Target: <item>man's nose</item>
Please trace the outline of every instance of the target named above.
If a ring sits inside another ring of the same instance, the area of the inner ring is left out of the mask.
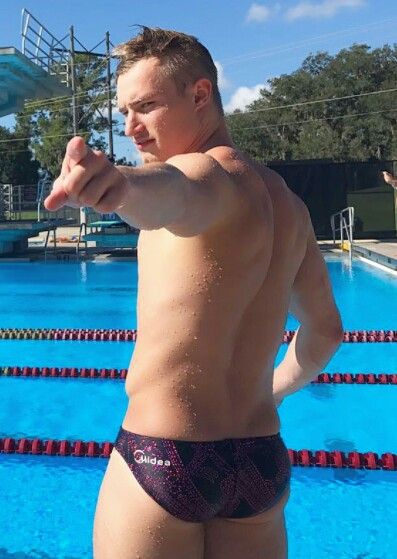
[[[125,136],[133,136],[140,132],[144,130],[144,126],[139,120],[137,117],[136,113],[132,111],[130,111],[126,117],[125,126]]]

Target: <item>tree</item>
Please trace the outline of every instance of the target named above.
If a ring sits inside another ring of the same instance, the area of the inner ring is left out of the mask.
[[[18,138],[26,138],[24,129],[14,133],[4,127],[0,127],[0,183],[7,184],[35,184],[37,181],[37,172],[39,164],[32,159],[32,154],[28,148],[29,140]]]
[[[309,55],[298,70],[290,74],[284,74],[269,81],[266,88],[261,91],[260,98],[250,104],[244,112],[238,111],[226,117],[235,143],[255,158],[263,160],[329,158],[337,161],[350,160],[397,159],[397,112],[395,103],[397,92],[393,92],[376,95],[361,95],[370,92],[395,88],[397,75],[397,44],[392,47],[388,45],[372,50],[366,45],[354,45],[332,56],[325,52]],[[335,102],[331,99],[343,97]]]
[[[32,138],[30,146],[41,166],[49,171],[54,177],[58,174],[61,166],[67,141],[73,136],[73,117],[71,96],[46,101],[26,103],[25,110],[17,115],[16,130],[24,127],[29,129]],[[101,135],[107,128],[108,123],[106,118],[94,110],[104,111],[107,103],[106,83],[104,73],[105,68],[103,60],[94,57],[88,54],[77,54],[75,58],[76,78],[76,109],[77,133],[85,138],[90,147],[104,151],[108,148],[106,142]]]
[[[123,166],[136,167],[136,163],[135,161],[131,162],[127,160],[125,156],[124,156],[120,158],[117,158],[114,162],[115,165],[119,166]]]

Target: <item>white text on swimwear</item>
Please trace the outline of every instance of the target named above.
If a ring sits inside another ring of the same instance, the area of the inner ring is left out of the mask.
[[[171,461],[167,460],[164,461],[155,457],[150,458],[149,456],[145,455],[143,451],[137,449],[134,453],[134,459],[136,462],[140,464],[145,463],[154,465],[165,466],[171,466],[170,462]]]

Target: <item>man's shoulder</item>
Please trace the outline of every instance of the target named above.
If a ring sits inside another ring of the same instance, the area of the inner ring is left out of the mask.
[[[225,193],[233,191],[237,194],[243,180],[249,173],[256,174],[254,170],[237,150],[228,146],[216,146],[204,152],[191,152],[184,154],[173,156],[167,160],[167,163],[177,167],[190,179],[197,181],[202,185],[207,183],[213,186],[215,185],[222,190],[223,187],[226,187]]]
[[[190,152],[188,153],[175,155],[169,158],[165,163],[175,166],[185,174],[189,178],[195,180],[211,179],[216,177],[219,181],[219,174],[224,169],[221,158],[216,156],[216,154],[208,152]]]
[[[299,212],[303,214],[307,214],[307,208],[303,200],[296,194],[292,190],[281,175],[264,164],[258,163],[256,169],[261,175],[274,202],[281,201],[287,204],[291,204]]]
[[[230,146],[218,146],[207,151],[206,154],[216,160],[230,180],[235,185],[242,195],[256,194],[262,196],[267,189],[264,177],[255,161],[245,154],[234,147]]]
[[[226,170],[231,173],[236,172],[248,171],[253,168],[249,159],[241,152],[232,146],[220,145],[205,151],[206,155],[214,159]]]
[[[255,172],[255,168],[251,160],[241,152],[232,146],[224,145],[219,145],[202,152],[192,152],[176,155],[169,158],[166,163],[176,166],[180,168],[201,170],[205,172],[212,169],[221,168],[229,175],[237,174],[239,175],[250,172]]]

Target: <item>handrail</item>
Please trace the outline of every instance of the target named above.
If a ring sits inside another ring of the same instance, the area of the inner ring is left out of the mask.
[[[50,191],[52,184],[52,180],[48,171],[41,171],[39,180],[37,184],[37,194],[36,198],[37,208],[37,221],[40,222],[41,220],[41,208],[44,198],[47,194],[46,190]]]
[[[48,230],[47,233],[44,246],[44,254],[45,260],[47,260],[48,244],[51,231],[53,232],[53,242],[54,244],[53,251],[55,254],[57,250],[57,246],[56,231],[57,227],[55,225],[54,227]]]
[[[336,239],[336,232],[339,231],[340,233],[340,240],[342,251],[343,249],[344,232],[346,233],[346,237],[349,243],[349,253],[350,259],[352,258],[353,242],[354,220],[354,207],[348,207],[336,213],[332,214],[330,219],[334,246]],[[338,217],[339,219],[338,225],[335,222]]]
[[[76,249],[76,253],[77,257],[79,255],[81,239],[83,235],[83,228],[84,230],[84,236],[87,235],[87,224],[86,222],[82,222],[80,225],[78,239]],[[83,241],[85,244],[85,252],[87,252],[87,241],[86,241],[83,236]]]
[[[53,35],[48,29],[27,10],[24,8],[22,11],[21,25],[22,47],[22,53],[26,56],[33,62],[44,69],[49,73],[60,75],[65,75],[65,73],[60,72],[59,65],[66,65],[68,68],[69,60],[69,50],[67,46],[64,42],[67,36],[60,40]],[[68,84],[69,75],[67,71],[66,74],[66,79],[60,79],[60,82]]]

